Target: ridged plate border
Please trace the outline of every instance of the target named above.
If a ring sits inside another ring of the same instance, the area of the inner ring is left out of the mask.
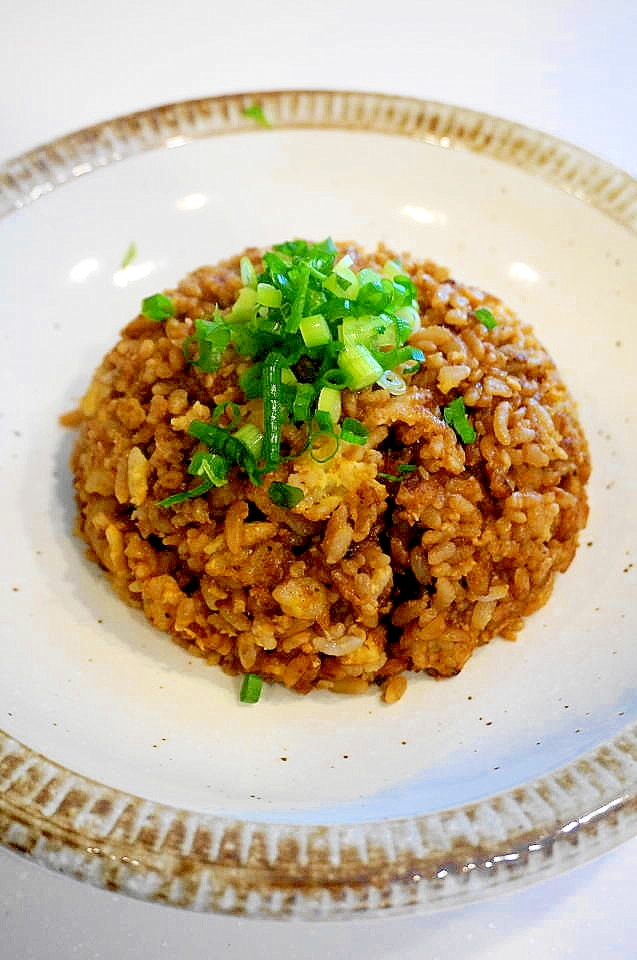
[[[177,809],[118,791],[59,766],[0,731],[0,843],[67,875],[140,898],[198,910],[267,918],[332,919],[432,911],[465,903],[554,875],[594,857],[637,833],[637,726],[629,726],[616,738],[555,772],[481,801],[419,817],[358,824],[315,825],[248,822]],[[443,147],[483,153],[533,174],[588,203],[637,234],[637,181],[608,163],[560,140],[514,123],[450,105],[378,94],[334,91],[278,91],[235,94],[166,105],[105,122],[63,137],[0,166],[0,217],[8,215],[74,179],[143,151],[180,145],[194,139],[258,129],[257,123],[242,111],[258,103],[272,128],[346,129],[402,136]]]

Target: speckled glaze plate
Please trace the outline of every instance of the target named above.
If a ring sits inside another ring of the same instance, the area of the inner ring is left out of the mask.
[[[637,185],[630,177],[570,145],[506,121],[445,105],[372,94],[290,91],[227,96],[161,107],[72,134],[0,168],[1,334],[0,422],[2,514],[0,664],[0,838],[10,847],[75,877],[150,900],[202,910],[281,918],[339,918],[441,909],[527,884],[594,857],[637,831],[637,595],[636,541]],[[417,675],[400,702],[388,708],[375,694],[349,698],[322,692],[305,697],[269,687],[256,707],[238,703],[238,681],[191,657],[117,600],[72,533],[73,507],[67,461],[73,437],[57,425],[58,414],[75,406],[95,366],[144,296],[173,283],[189,269],[254,245],[325,234],[370,245],[381,241],[449,265],[456,276],[493,291],[535,325],[579,403],[592,454],[591,515],[577,557],[544,609],[532,617],[516,643],[495,641],[479,650],[458,677],[443,682]],[[270,127],[243,112],[259,103]],[[138,255],[127,267],[120,262],[133,241]]]

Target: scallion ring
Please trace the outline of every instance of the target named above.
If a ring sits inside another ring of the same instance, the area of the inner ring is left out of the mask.
[[[382,374],[376,381],[378,385],[389,392],[393,396],[399,396],[405,393],[407,389],[406,382],[402,377],[390,370],[385,370]]]

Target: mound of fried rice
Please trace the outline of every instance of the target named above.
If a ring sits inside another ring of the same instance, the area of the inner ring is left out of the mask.
[[[370,431],[366,446],[345,443],[323,464],[307,453],[280,466],[258,487],[234,467],[228,484],[168,509],[157,505],[162,498],[197,484],[185,471],[198,442],[187,431],[192,419],[208,421],[216,404],[234,400],[254,420],[260,400],[246,402],[237,380],[249,361],[228,351],[217,374],[205,373],[185,361],[182,343],[192,332],[192,320],[232,304],[240,287],[239,257],[193,271],[171,292],[177,315],[161,324],[138,315],[100,365],[77,411],[63,419],[80,430],[71,460],[78,508],[77,530],[124,600],[141,608],[152,624],[231,674],[253,672],[303,694],[317,688],[356,694],[378,684],[387,703],[401,698],[406,686],[405,671],[424,671],[436,677],[451,677],[462,669],[475,648],[497,635],[514,640],[526,617],[548,601],[556,574],[569,568],[587,515],[585,487],[590,468],[587,446],[573,402],[553,362],[532,331],[495,297],[452,280],[443,267],[380,247],[369,255],[353,245],[340,245],[362,266],[380,270],[387,259],[398,259],[417,287],[422,326],[410,339],[427,357],[401,397],[378,387],[343,394],[343,414],[361,420]],[[443,407],[461,395],[478,438],[465,446],[443,418]],[[292,510],[274,505],[266,492],[271,479],[301,487],[304,498]],[[472,314],[479,306],[489,307],[498,323],[491,331]],[[245,251],[259,270],[261,250]],[[398,474],[399,464],[417,464],[414,472]]]

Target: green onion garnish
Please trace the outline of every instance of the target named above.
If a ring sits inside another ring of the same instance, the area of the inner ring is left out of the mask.
[[[242,284],[244,288],[252,289],[256,290],[257,284],[257,277],[255,268],[251,261],[247,256],[242,256],[240,262],[240,271]]]
[[[332,432],[319,428],[319,430],[311,434],[310,453],[311,458],[318,463],[326,463],[333,459],[339,448],[341,439]],[[327,445],[323,442],[326,436],[330,442]],[[316,441],[323,437],[323,441],[319,446]]]
[[[144,317],[156,321],[162,321],[171,317],[174,317],[176,312],[173,301],[167,296],[161,293],[158,293],[142,299],[141,312]]]
[[[311,413],[312,407],[316,394],[314,386],[306,383],[302,383],[296,388],[292,411],[292,421],[299,423],[307,423],[311,418]]]
[[[120,265],[120,269],[124,270],[134,261],[137,255],[137,247],[135,242],[131,242],[128,247],[123,257]]]
[[[283,404],[282,368],[285,362],[284,357],[275,351],[269,353],[264,362],[262,378],[263,388],[264,420],[264,454],[266,461],[266,469],[274,469],[281,459],[280,453],[281,433],[284,413]]]
[[[466,444],[472,443],[476,438],[476,433],[467,416],[463,397],[457,397],[449,404],[443,408],[443,413],[444,419],[455,431],[462,442]]]
[[[365,445],[369,437],[369,431],[361,422],[355,419],[346,417],[342,420],[340,437],[342,441],[359,445]]]
[[[324,317],[320,313],[312,316],[302,318],[299,322],[298,328],[300,331],[305,345],[310,348],[323,346],[329,343],[332,339],[332,335],[329,326]]]
[[[261,457],[263,445],[263,435],[254,424],[247,422],[234,432],[234,437],[242,442],[250,452],[257,460]]]
[[[336,425],[340,421],[341,415],[341,391],[333,387],[328,386],[324,386],[320,391],[317,402],[317,417],[319,412],[325,413],[329,415],[332,425]]]
[[[485,307],[478,307],[474,312],[475,317],[489,330],[493,329],[498,324],[493,314],[489,308]]]
[[[247,106],[242,110],[242,114],[246,117],[254,120],[262,126],[268,128],[272,126],[267,119],[260,104],[254,102],[254,104]]]
[[[380,363],[376,360],[367,347],[360,343],[345,347],[339,354],[338,359],[339,367],[345,372],[347,385],[351,390],[358,391],[370,386],[376,382],[382,375],[384,371]]]
[[[384,370],[376,382],[380,386],[394,396],[398,396],[404,394],[407,389],[406,383],[402,377],[391,370]]]
[[[243,678],[239,696],[240,702],[247,703],[254,703],[258,702],[262,691],[263,681],[259,675],[252,673],[246,673]]]
[[[400,464],[398,467],[398,474],[380,473],[377,474],[377,478],[385,479],[391,481],[401,481],[406,475],[415,471],[419,468],[414,464]]]
[[[228,461],[224,457],[219,454],[209,452],[197,451],[193,456],[188,467],[188,473],[192,475],[205,477],[210,486],[222,486],[226,484],[229,465]]]
[[[208,446],[210,451],[221,454],[230,464],[235,464],[241,467],[248,475],[253,484],[258,485],[262,482],[256,459],[244,443],[225,429],[202,421],[194,420],[189,427],[189,433]]]
[[[186,339],[181,347],[187,361],[194,363],[205,372],[215,372],[219,366],[224,352],[229,344],[232,337],[232,330],[219,314],[212,320],[197,318],[194,322],[195,333]]]
[[[277,308],[281,306],[282,298],[281,290],[270,283],[257,283],[256,294],[256,301],[258,305]]]
[[[381,273],[367,267],[357,272],[352,255],[340,256],[331,238],[317,244],[298,239],[277,245],[263,255],[263,269],[258,273],[248,256],[240,258],[241,287],[232,307],[193,321],[193,332],[183,343],[185,360],[207,373],[219,371],[227,349],[250,361],[238,380],[246,400],[261,400],[263,407],[263,432],[251,422],[242,422],[244,407],[234,402],[221,404],[213,411],[211,424],[194,421],[188,431],[206,447],[195,452],[188,470],[205,478],[210,487],[219,485],[234,467],[244,472],[254,484],[262,484],[264,475],[307,450],[316,461],[325,462],[335,455],[341,442],[365,445],[369,433],[360,421],[342,417],[342,390],[358,391],[380,385],[396,395],[407,390],[406,379],[426,360],[423,353],[406,342],[420,322],[415,286],[396,261],[386,264]],[[175,314],[171,299],[160,294],[143,302],[145,313],[159,320]],[[293,424],[300,433],[292,452],[283,445],[285,427]],[[187,491],[161,502],[165,505],[193,497],[196,491]],[[259,108],[245,115],[257,117]]]
[[[210,481],[206,479],[203,483],[190,490],[170,495],[157,503],[157,506],[168,508],[180,503],[203,495],[210,490],[212,485]]]
[[[341,391],[347,386],[347,377],[344,371],[338,368],[333,368],[325,371],[321,376],[319,381],[322,386],[328,386]]]
[[[274,481],[270,485],[268,492],[268,496],[273,503],[278,506],[287,508],[291,508],[297,505],[303,498],[303,491],[299,488],[283,482]]]

